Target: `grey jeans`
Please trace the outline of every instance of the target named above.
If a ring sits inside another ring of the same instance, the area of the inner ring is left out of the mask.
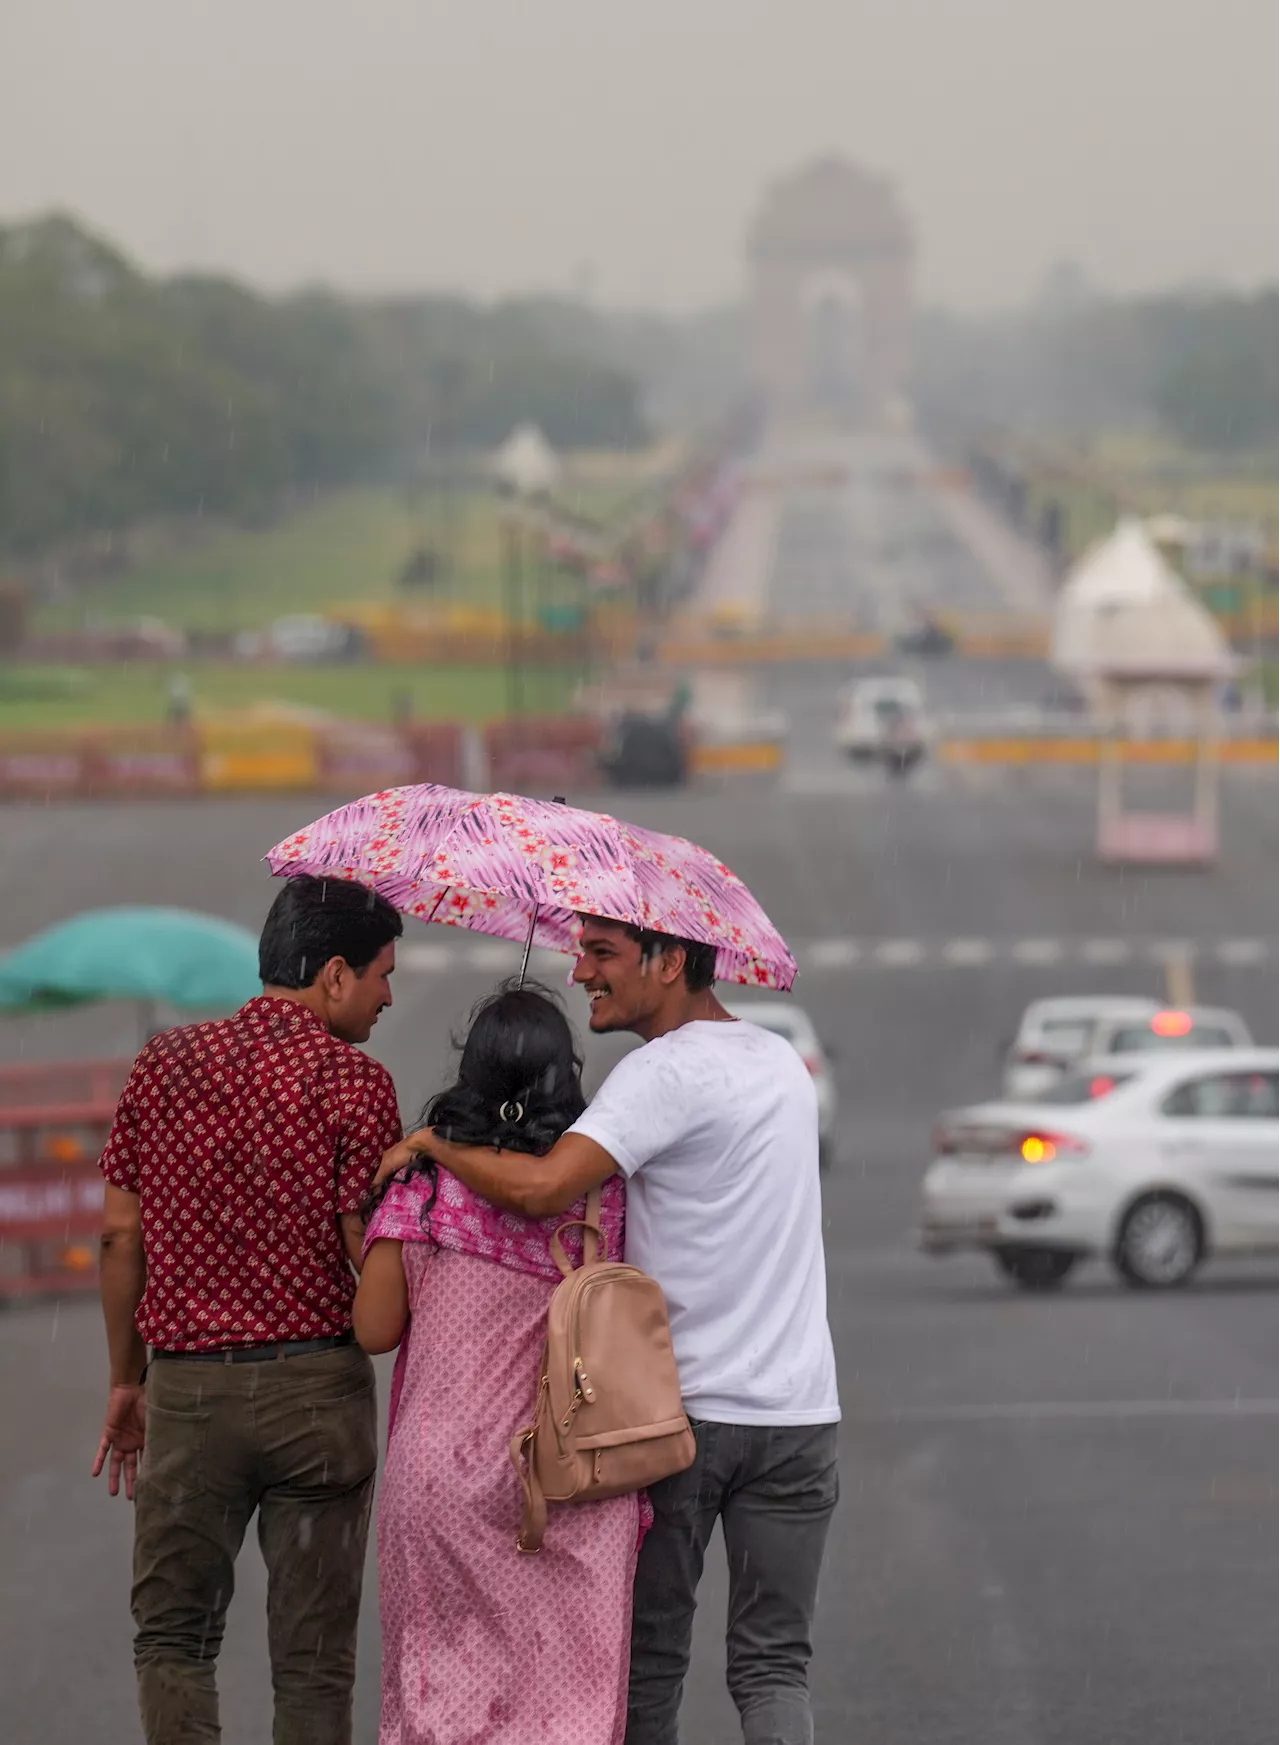
[[[728,1560],[727,1682],[741,1719],[745,1745],[812,1745],[813,1725],[808,1689],[811,1630],[828,1525],[838,1496],[837,1426],[742,1426],[693,1420],[698,1452],[692,1467],[650,1489],[656,1519],[642,1546],[637,1565],[626,1745],[677,1745],[679,1705],[688,1664],[697,1590],[707,1547],[717,1519],[722,1519]]]

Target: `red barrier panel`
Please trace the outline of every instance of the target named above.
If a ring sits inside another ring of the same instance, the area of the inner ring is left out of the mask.
[[[415,754],[399,732],[385,728],[343,723],[324,727],[317,735],[317,766],[320,785],[326,790],[361,793],[407,784],[417,779]]]
[[[97,1276],[97,1241],[101,1230],[104,1183],[95,1163],[70,1164],[48,1163],[0,1170],[0,1300],[32,1295],[94,1288]]]
[[[151,794],[166,796],[194,794],[200,787],[199,749],[193,736],[178,729],[148,731],[144,729],[108,735],[96,734],[87,737],[83,745],[81,786],[88,796],[146,795]]]
[[[132,1061],[119,1059],[82,1062],[56,1062],[0,1068],[0,1300],[40,1293],[92,1288],[96,1278],[97,1239],[101,1228],[103,1183],[96,1165]]]
[[[463,786],[463,760],[464,728],[456,723],[406,725],[399,732],[413,759],[413,773],[409,779],[415,782],[431,782],[456,787]]]
[[[569,793],[599,786],[599,755],[604,741],[601,723],[589,717],[518,718],[489,725],[484,734],[489,786],[494,789],[521,792],[545,799],[555,792]]]
[[[68,797],[80,791],[83,773],[83,754],[80,745],[73,740],[52,738],[47,739],[11,740],[0,748],[0,798],[50,797]]]

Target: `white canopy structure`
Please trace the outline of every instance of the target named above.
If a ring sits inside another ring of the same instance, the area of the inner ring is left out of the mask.
[[[1178,682],[1212,681],[1230,678],[1237,664],[1218,623],[1165,560],[1141,520],[1126,518],[1075,565],[1057,598],[1052,629],[1051,660],[1057,668],[1090,688],[1091,681],[1109,678]]]
[[[562,475],[562,466],[554,450],[536,425],[526,423],[515,429],[493,456],[491,466],[500,483],[520,497],[543,496],[556,485]]]
[[[1120,864],[1209,864],[1218,851],[1216,741],[1218,730],[1216,695],[1219,685],[1235,671],[1236,661],[1218,624],[1159,552],[1150,532],[1138,519],[1128,518],[1083,557],[1066,580],[1055,607],[1051,646],[1051,662],[1081,686],[1101,731],[1096,845],[1101,860]],[[1177,811],[1128,808],[1124,794],[1124,769],[1133,756],[1133,743],[1171,732],[1194,743],[1191,807]]]

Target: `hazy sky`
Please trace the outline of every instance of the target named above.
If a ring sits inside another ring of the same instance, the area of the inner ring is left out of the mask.
[[[692,308],[738,292],[743,230],[763,186],[812,155],[837,150],[893,176],[917,227],[921,294],[964,306],[1015,300],[1064,254],[1112,288],[1133,290],[1203,277],[1243,284],[1274,277],[1277,247],[1276,0],[265,0],[0,0],[0,222],[52,204],[73,210],[151,268],[214,267],[278,288],[317,278],[354,288],[570,289],[587,269],[594,294],[605,303]]]

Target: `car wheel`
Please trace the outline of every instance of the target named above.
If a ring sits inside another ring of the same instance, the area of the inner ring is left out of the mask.
[[[1060,1288],[1077,1263],[1079,1256],[1062,1250],[1046,1248],[1018,1247],[993,1250],[993,1257],[999,1271],[1021,1289],[1029,1291],[1050,1291]]]
[[[1197,1210],[1186,1200],[1174,1194],[1156,1193],[1141,1199],[1128,1209],[1121,1223],[1114,1254],[1115,1265],[1124,1282],[1136,1288],[1169,1289],[1187,1284],[1203,1256],[1203,1230]]]

